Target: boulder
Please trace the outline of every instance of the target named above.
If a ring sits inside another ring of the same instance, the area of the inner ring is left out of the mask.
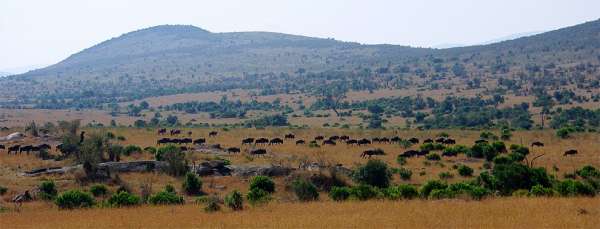
[[[213,160],[209,161],[203,162],[196,166],[192,169],[197,175],[202,176],[208,176],[212,175],[225,176],[231,175],[231,169],[226,166],[226,162],[222,160]]]
[[[287,176],[292,172],[292,168],[273,165],[259,166],[235,166],[231,165],[226,167],[231,169],[233,175],[245,177],[261,175],[264,176],[269,176],[273,177],[278,176]]]

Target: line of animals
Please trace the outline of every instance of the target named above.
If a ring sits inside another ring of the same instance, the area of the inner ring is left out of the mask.
[[[387,137],[376,137],[369,139],[365,138],[359,139],[353,139],[346,135],[339,136],[335,135],[328,138],[320,135],[316,137],[309,143],[318,146],[320,141],[322,145],[336,146],[339,142],[351,146],[363,146],[375,144],[399,144],[403,139],[397,136],[389,138]],[[293,140],[297,137],[294,134],[290,133],[281,138],[246,138],[241,140],[241,145],[265,146],[278,145],[284,144],[284,140]],[[207,142],[205,138],[199,138],[194,140],[190,138],[175,139],[167,138],[162,138],[157,141],[157,145],[166,144],[184,144],[205,145]],[[435,143],[447,145],[452,145],[456,144],[456,140],[451,138],[443,137],[435,139],[427,139],[423,140],[423,144],[431,143]],[[399,155],[403,157],[425,156],[430,152],[426,150],[409,150]],[[384,151],[380,149],[367,149],[360,156],[364,158],[379,155],[385,155]],[[266,149],[253,149],[248,152],[253,155],[260,155],[268,153]],[[225,149],[229,153],[238,153],[242,150],[237,147],[230,147]],[[413,137],[405,140],[413,144],[420,144],[420,139]],[[579,151],[571,149],[564,152],[563,156],[574,155]],[[544,147],[544,143],[537,141],[531,143],[531,147]],[[307,143],[304,139],[295,140],[295,145],[303,145]],[[475,144],[489,143],[486,139],[475,140]],[[441,156],[457,156],[455,153],[443,152]],[[162,135],[167,133],[167,129],[159,129],[157,134]],[[211,131],[208,137],[216,137],[219,133],[215,131]],[[215,144],[210,148],[222,149],[219,144]],[[171,130],[170,133],[181,133],[181,130]],[[187,147],[181,146],[182,150],[187,150]],[[191,137],[191,131],[187,134]]]

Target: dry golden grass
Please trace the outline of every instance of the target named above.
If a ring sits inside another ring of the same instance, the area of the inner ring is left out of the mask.
[[[349,202],[339,203],[327,201],[311,203],[272,203],[264,206],[248,207],[242,212],[232,212],[226,209],[216,213],[204,213],[201,205],[167,206],[148,206],[119,209],[96,209],[68,211],[45,207],[46,203],[37,203],[27,204],[22,211],[0,214],[0,227],[5,228],[176,228],[597,228],[600,221],[600,198],[508,198],[477,201],[450,200],[436,201],[385,201]]]

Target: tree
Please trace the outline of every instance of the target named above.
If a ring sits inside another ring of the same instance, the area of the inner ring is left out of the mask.
[[[348,91],[347,85],[341,83],[326,85],[317,89],[317,93],[321,100],[327,108],[332,109],[339,118],[340,114],[337,109],[340,104],[342,100],[346,98],[346,94]]]
[[[380,160],[369,160],[366,165],[358,167],[353,173],[352,178],[358,183],[369,185],[377,187],[384,188],[389,186],[392,175],[391,171],[388,169],[388,165],[384,162]]]

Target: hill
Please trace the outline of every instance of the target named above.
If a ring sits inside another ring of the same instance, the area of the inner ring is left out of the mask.
[[[428,84],[434,81],[450,77],[458,77],[457,85],[476,80],[522,76],[530,73],[534,75],[547,70],[564,72],[559,77],[567,77],[573,74],[585,75],[596,70],[600,59],[600,21],[594,21],[571,27],[523,38],[493,44],[437,50],[393,45],[365,45],[334,40],[265,32],[212,33],[197,27],[182,25],[163,25],[135,31],[106,41],[75,54],[57,64],[41,69],[1,79],[0,105],[5,107],[26,106],[53,108],[77,107],[81,108],[102,106],[108,103],[127,101],[161,95],[233,89],[258,89],[262,94],[298,92],[309,93],[318,86],[337,84],[355,91],[383,88],[401,88]],[[526,80],[536,80],[532,77]]]

